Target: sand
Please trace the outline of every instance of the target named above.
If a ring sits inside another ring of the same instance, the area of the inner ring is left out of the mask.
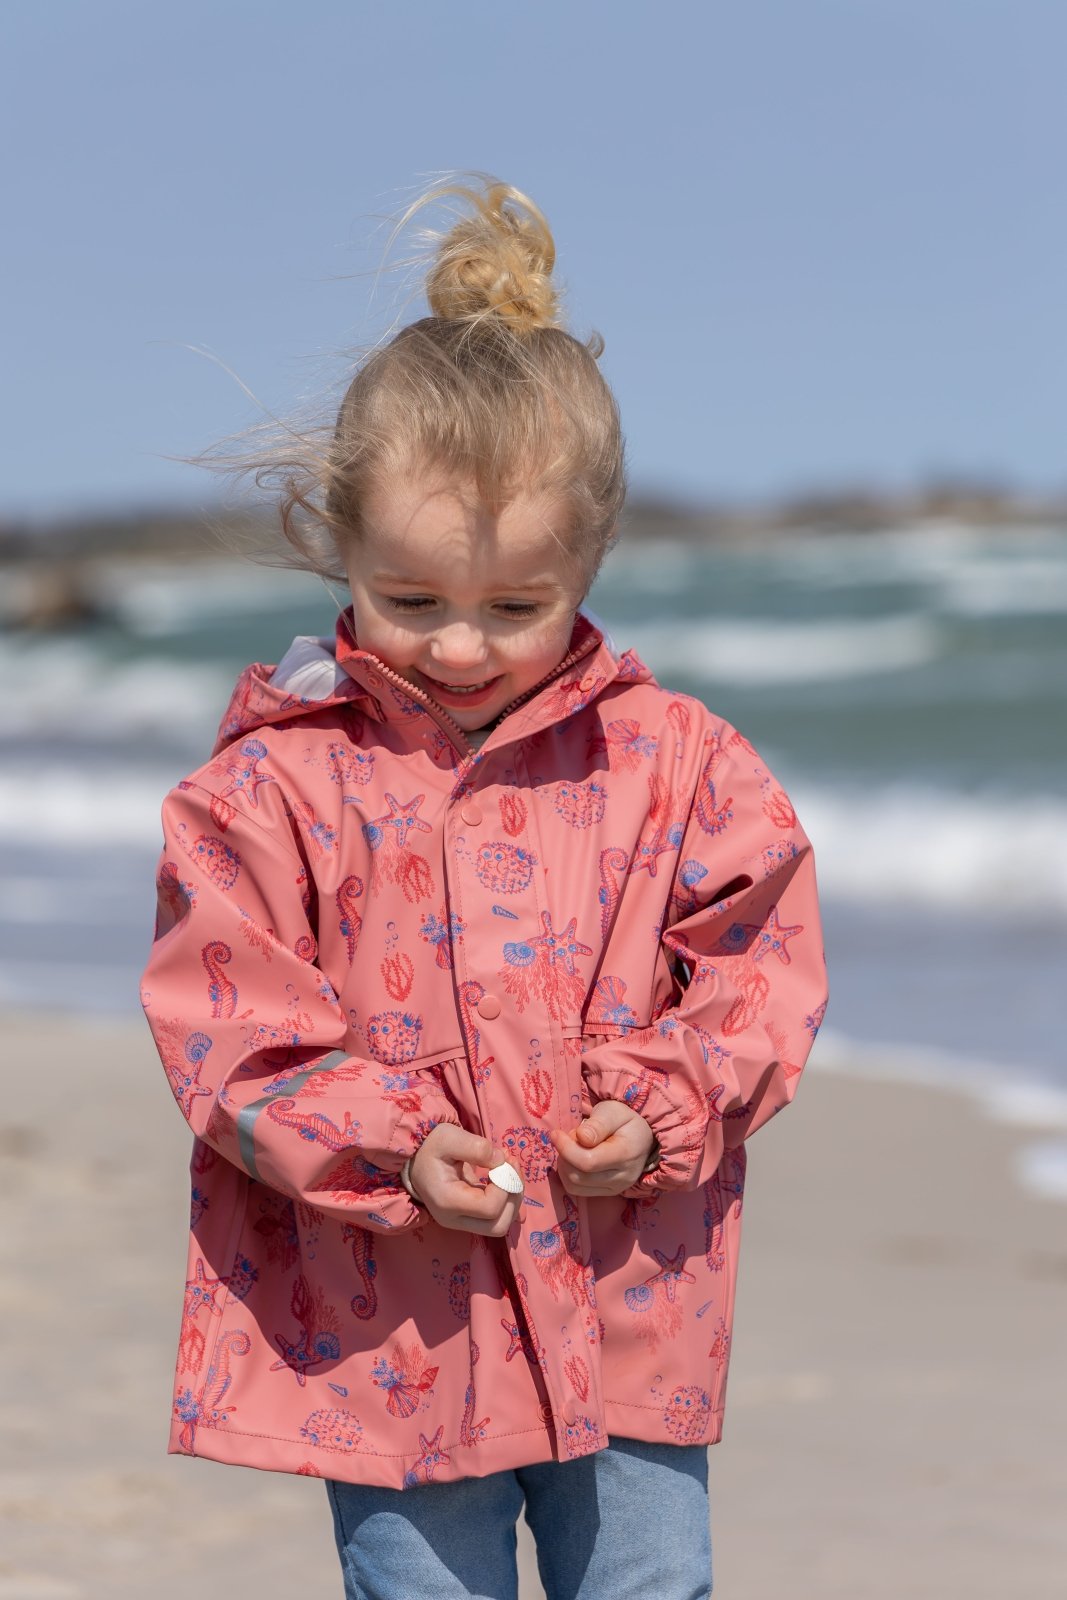
[[[724,1442],[710,1451],[716,1600],[898,1600],[899,1595],[1039,1600],[1067,1594],[1067,1207],[1023,1195],[1010,1176],[1022,1133],[986,1122],[967,1098],[938,1089],[877,1083],[810,1069],[795,1105],[754,1138]],[[318,1481],[166,1456],[171,1375],[184,1269],[188,1137],[143,1026],[40,1017],[4,1017],[5,1098],[0,1120],[0,1173],[6,1209],[1,1277],[6,1345],[0,1400],[4,1444],[0,1496],[0,1600],[212,1600],[236,1587],[260,1600],[341,1596],[325,1492]],[[520,1522],[524,1600],[541,1600],[529,1541]]]

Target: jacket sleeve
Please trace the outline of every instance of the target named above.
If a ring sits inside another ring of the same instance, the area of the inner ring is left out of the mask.
[[[635,1198],[664,1190],[695,1190],[713,1174],[726,1149],[738,1145],[790,1100],[825,1010],[826,980],[812,851],[787,797],[744,738],[727,725],[706,737],[701,775],[684,830],[662,939],[682,991],[675,1005],[649,1026],[597,1044],[582,1057],[583,1077],[592,1100],[617,1099],[632,1105],[651,1125],[661,1148],[660,1163],[624,1193]]]
[[[327,976],[315,964],[316,942],[305,868],[278,784],[270,784],[258,807],[262,822],[234,809],[194,782],[173,790],[163,807],[164,847],[158,872],[156,936],[142,982],[142,1003],[173,1093],[193,1132],[248,1175],[285,1194],[376,1231],[412,1228],[426,1221],[399,1180],[400,1169],[435,1123],[461,1120],[430,1070],[391,1068],[344,1052],[345,1016]]]

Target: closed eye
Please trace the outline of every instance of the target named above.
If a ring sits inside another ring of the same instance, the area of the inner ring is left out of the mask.
[[[435,602],[431,597],[412,596],[408,597],[386,596],[386,601],[391,608],[402,613],[412,614],[422,612],[434,606]],[[506,618],[515,619],[530,617],[536,614],[540,609],[537,604],[518,602],[501,602],[497,608],[498,612]]]

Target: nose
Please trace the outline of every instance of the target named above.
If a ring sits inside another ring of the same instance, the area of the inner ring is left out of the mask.
[[[481,629],[466,622],[457,620],[438,629],[431,640],[430,653],[433,663],[451,672],[468,671],[482,666],[487,662],[489,654],[486,638]]]

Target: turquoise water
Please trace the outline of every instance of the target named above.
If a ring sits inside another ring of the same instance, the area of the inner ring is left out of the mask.
[[[1067,1081],[1057,1004],[1067,940],[1067,532],[934,526],[879,535],[796,534],[786,539],[698,551],[669,543],[617,548],[588,603],[621,645],[635,645],[663,682],[698,695],[743,730],[784,781],[816,846],[826,904],[832,1028],[859,1038],[938,1048]],[[109,572],[103,581],[118,614],[114,625],[41,640],[0,633],[5,688],[0,779],[0,999],[135,1012],[137,976],[150,935],[159,800],[172,782],[204,758],[234,677],[248,659],[277,660],[294,634],[332,632],[335,603],[314,578],[250,566],[185,562]]]

